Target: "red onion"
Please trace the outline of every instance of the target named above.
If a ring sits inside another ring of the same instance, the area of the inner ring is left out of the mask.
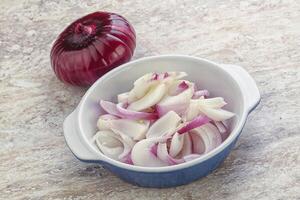
[[[51,65],[57,77],[64,82],[75,85],[84,86],[90,85],[105,73],[118,66],[130,60],[133,54],[136,44],[136,38],[134,29],[125,18],[117,14],[106,12],[96,12],[85,16],[77,20],[70,25],[59,35],[52,48],[50,58],[51,56]]]
[[[205,116],[199,115],[199,116],[193,119],[193,120],[189,122],[188,121],[186,125],[181,128],[177,131],[180,134],[182,134],[189,131],[193,129],[201,126],[209,122],[210,120],[209,118]]]
[[[197,90],[199,91],[195,91],[193,97],[193,99],[198,99],[203,96],[206,97],[210,96],[209,95],[209,94],[208,90]]]
[[[235,115],[232,112],[222,109],[226,103],[222,97],[206,98],[209,94],[207,90],[201,90],[195,91],[195,84],[186,80],[180,79],[188,74],[181,72],[167,72],[165,73],[150,73],[146,74],[134,81],[133,88],[129,91],[118,95],[118,103],[100,100],[100,104],[106,114],[100,116],[97,122],[97,126],[99,130],[96,134],[95,139],[96,144],[103,154],[113,159],[132,165],[148,167],[160,167],[179,164],[196,159],[218,147],[228,136],[230,132],[222,121],[229,119]]]
[[[153,120],[158,118],[158,115],[155,113],[140,112],[129,110],[125,108],[124,103],[115,104],[111,102],[102,100],[100,102],[101,107],[108,113],[115,116],[122,118],[130,119],[134,120],[138,120],[142,119],[147,120]]]

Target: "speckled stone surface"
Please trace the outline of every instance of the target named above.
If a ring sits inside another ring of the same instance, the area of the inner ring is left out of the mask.
[[[0,199],[119,199],[123,200],[140,199],[229,199],[276,199],[293,200],[300,199],[300,47],[300,1],[295,0],[275,1],[210,1],[206,0],[172,1],[134,1],[116,0],[90,1],[70,0],[66,1],[50,0],[0,0]],[[86,164],[76,160],[65,144],[62,128],[63,120],[75,107],[86,90],[65,85],[57,80],[50,66],[49,53],[53,41],[66,25],[77,18],[95,10],[105,10],[119,13],[126,17],[135,27],[138,38],[138,45],[133,59],[151,55],[178,53],[202,57],[221,62],[242,65],[255,79],[261,92],[262,100],[257,109],[250,115],[242,135],[233,151],[221,166],[209,176],[185,186],[168,189],[147,189],[127,184],[100,166],[93,164]]]

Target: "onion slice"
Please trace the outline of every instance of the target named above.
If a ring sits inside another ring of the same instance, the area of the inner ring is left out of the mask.
[[[217,127],[221,135],[222,139],[223,142],[229,135],[229,132],[228,132],[226,127],[223,122],[215,121],[214,122],[215,126]]]
[[[129,93],[130,92],[124,92],[126,93],[122,93],[117,96],[119,104],[120,103],[128,103]]]
[[[117,104],[117,105],[111,102],[102,100],[100,102],[101,107],[107,112],[112,115],[118,116],[118,117],[127,119],[138,120],[144,119],[146,120],[150,120],[157,119],[157,114],[155,113],[140,112],[129,110],[125,108],[125,103],[121,103]]]
[[[184,121],[190,121],[196,117],[200,114],[201,114],[200,110],[199,110],[197,101],[195,100],[190,100],[189,107],[187,108],[187,112],[186,110],[184,117],[183,115]]]
[[[132,140],[133,139],[128,136],[121,133],[122,134],[119,134],[121,138],[122,144],[123,142],[124,149],[122,153],[123,154],[120,154],[118,158],[120,159],[118,160],[126,160],[126,159],[130,153],[136,142]]]
[[[180,134],[179,134],[176,132],[173,136],[171,140],[171,144],[169,150],[169,152],[170,156],[175,157],[177,156],[182,149],[184,144],[184,135]]]
[[[125,156],[121,157],[120,161],[127,164],[133,165],[133,163],[131,157],[131,151]]]
[[[113,159],[118,160],[120,155],[123,153],[124,149],[124,145],[120,137],[111,131],[107,130],[103,131],[98,131],[94,137],[94,139],[97,145],[103,154]]]
[[[193,152],[199,154],[203,154],[207,153],[212,150],[218,146],[222,143],[222,139],[221,136],[216,127],[209,123],[195,129],[190,132],[193,139]]]
[[[190,102],[190,98],[191,98],[193,94],[194,86],[193,84],[187,81],[181,81],[176,83],[175,84],[175,88],[172,88],[172,85],[169,90],[169,94],[172,94],[164,97],[156,106],[159,116],[162,116],[168,112],[172,110],[176,112],[179,116],[185,113],[188,107]]]
[[[206,107],[200,107],[200,111],[204,113],[206,116],[215,121],[224,121],[233,117],[235,114],[231,112],[221,109],[217,109]]]
[[[141,98],[146,95],[149,90],[156,85],[157,85],[157,82],[143,81],[142,79],[136,83],[131,91],[129,92],[128,97],[128,102],[131,103]]]
[[[176,80],[180,79],[188,75],[184,72],[166,72],[161,74],[155,73],[150,73],[146,74],[138,79],[134,82],[134,88],[129,92],[128,99],[129,103],[131,103],[138,100],[147,94],[151,88],[159,84],[163,83],[168,85],[169,84]]]
[[[226,103],[223,98],[219,97],[215,97],[217,98],[203,99],[194,99],[190,100],[189,108],[188,109],[184,117],[185,117],[186,120],[190,120],[194,118],[196,116],[200,114],[205,115],[211,119],[215,121],[223,121],[233,117],[235,114],[231,112],[222,109],[220,108],[227,104]]]
[[[195,91],[193,95],[193,99],[199,99],[201,97],[207,97],[211,94],[209,94],[208,90],[197,90],[199,91]]]
[[[152,87],[147,94],[140,99],[131,103],[128,107],[129,110],[140,111],[148,108],[158,103],[164,95],[166,90],[167,89],[165,84],[160,84],[155,87]]]
[[[198,127],[203,125],[209,122],[210,120],[209,118],[205,116],[199,115],[199,116],[193,119],[192,121],[188,122],[176,132],[180,133],[178,134],[182,134],[191,130]]]
[[[124,119],[117,119],[119,120],[114,120],[110,121],[110,123],[109,127],[115,132],[121,135],[122,134],[126,135],[130,137],[134,140],[140,140],[145,138],[145,135],[147,131],[150,124],[150,122],[148,121],[144,122],[140,122],[132,120]]]
[[[159,159],[160,159],[169,165],[173,165],[181,163],[185,162],[184,161],[183,159],[176,159],[169,155],[168,152],[167,148],[167,144],[165,142],[163,143],[159,143],[157,149],[157,155]]]
[[[151,150],[152,146],[159,142],[163,142],[167,139],[163,138],[151,138],[149,139],[145,139],[140,141],[135,144],[132,150],[131,155],[132,161],[134,165],[152,167],[158,167],[167,166],[168,164],[156,156]]]
[[[98,120],[97,122],[97,126],[99,130],[110,130],[110,127],[108,121],[113,120],[119,119],[119,118],[113,115],[109,114],[104,114],[106,115],[101,115]]]
[[[199,157],[201,155],[197,154],[191,154],[185,155],[180,158],[175,158],[168,153],[167,144],[168,143],[162,142],[164,143],[159,143],[157,149],[157,154],[158,158],[159,158],[170,165],[180,164],[181,163],[195,159]]]
[[[188,133],[183,134],[184,137],[183,146],[178,156],[176,157],[184,157],[188,155],[192,154],[193,150],[192,140],[190,134]]]
[[[154,120],[158,118],[157,114],[155,113],[140,112],[129,110],[124,108],[124,104],[123,103],[119,103],[118,105],[117,103],[117,110],[119,111],[120,115],[124,118],[136,120],[144,119],[147,120]]]
[[[187,76],[187,73],[185,72],[168,72],[168,77],[171,77],[175,79],[176,80],[182,79],[183,78]]]
[[[175,96],[181,93],[189,88],[191,84],[190,82],[186,83],[188,82],[183,80],[181,81],[180,81],[176,83],[172,86],[169,89],[169,95],[174,96]]]
[[[161,137],[167,134],[173,134],[176,128],[179,124],[181,120],[180,116],[176,113],[173,111],[171,111],[166,114],[153,123],[146,134],[146,138],[154,138]]]
[[[227,104],[224,100],[224,98],[220,97],[214,97],[216,98],[200,99],[196,100],[199,106],[201,107],[206,106],[204,107],[217,108],[221,108]]]
[[[117,105],[109,101],[100,100],[100,105],[104,110],[105,111],[110,114],[112,115],[119,116],[120,116],[120,114],[116,106]]]

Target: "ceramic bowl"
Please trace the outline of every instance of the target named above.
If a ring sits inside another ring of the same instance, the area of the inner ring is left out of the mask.
[[[177,186],[189,183],[209,174],[225,159],[233,147],[242,131],[248,115],[258,104],[260,100],[260,94],[255,82],[247,72],[240,66],[220,64],[203,59],[189,56],[179,55],[165,55],[161,56],[148,57],[132,61],[114,69],[103,76],[94,83],[85,94],[77,107],[64,121],[64,135],[68,146],[75,156],[83,162],[98,163],[118,176],[122,179],[133,184],[145,187],[155,187],[159,188]],[[212,151],[194,160],[184,163],[176,165],[164,167],[145,167],[129,165],[109,158],[102,154],[98,149],[96,145],[92,142],[92,138],[97,130],[96,123],[98,118],[103,112],[99,105],[99,99],[117,102],[116,95],[128,91],[132,88],[134,80],[146,73],[153,72],[165,72],[167,71],[185,71],[189,76],[185,78],[195,83],[201,89],[208,89],[212,97],[217,96],[225,97],[227,104],[225,108],[232,112],[236,113],[235,117],[227,122],[228,127],[231,133],[227,139],[218,147]]]

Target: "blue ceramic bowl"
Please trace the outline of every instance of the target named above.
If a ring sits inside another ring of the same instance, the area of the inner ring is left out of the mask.
[[[189,56],[177,55],[166,55],[143,58],[125,64],[107,73],[94,83],[85,94],[77,108],[64,120],[64,133],[67,144],[75,156],[80,160],[86,162],[99,163],[107,169],[111,171],[122,179],[130,183],[140,186],[162,188],[183,185],[191,182],[209,174],[226,158],[236,142],[242,130],[247,118],[248,114],[256,107],[260,100],[260,95],[257,87],[254,81],[251,77],[241,66],[218,64],[207,60]],[[98,118],[103,112],[99,105],[99,99],[117,101],[116,95],[130,90],[135,80],[146,73],[153,72],[165,72],[167,71],[185,71],[189,75],[186,79],[194,82],[203,89],[209,89],[211,96],[223,96],[228,104],[225,108],[237,114],[236,117],[228,121],[228,126],[231,133],[229,137],[218,147],[212,151],[194,160],[184,163],[176,165],[163,167],[145,167],[129,165],[109,158],[102,154],[98,149],[96,145],[92,142],[92,138],[97,130],[96,123]]]

